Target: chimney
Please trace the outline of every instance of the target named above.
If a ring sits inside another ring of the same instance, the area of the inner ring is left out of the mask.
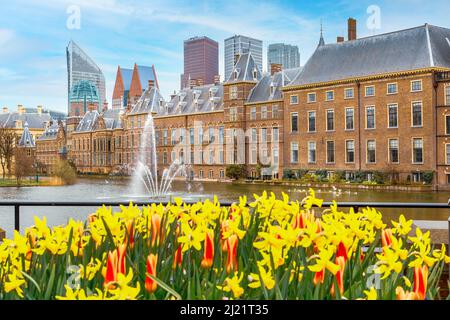
[[[9,110],[7,106],[4,106],[3,108],[3,112],[4,114],[9,113]]]
[[[348,41],[356,40],[357,38],[357,21],[353,18],[349,18],[348,21]]]
[[[344,37],[342,36],[338,36],[337,39],[337,43],[341,43],[345,41]]]
[[[25,113],[25,107],[24,109],[23,105],[18,105],[18,113],[21,115]]]
[[[272,75],[276,73],[277,72],[283,71],[282,70],[282,64],[272,63],[270,65],[270,74]]]
[[[149,89],[153,87],[154,87],[154,80],[150,79],[149,81],[148,79],[148,87]]]
[[[175,89],[172,95],[170,95],[171,100],[175,98],[177,94],[176,95],[176,91]]]
[[[215,75],[214,78],[214,84],[216,85],[220,84],[220,75]]]
[[[196,79],[196,86],[203,86],[204,82],[203,83],[203,78],[198,78],[200,79]]]
[[[42,114],[43,108],[43,107],[39,105],[38,107],[37,105],[37,112],[40,116]]]

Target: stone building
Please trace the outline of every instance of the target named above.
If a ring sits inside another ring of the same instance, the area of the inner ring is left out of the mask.
[[[66,126],[65,122],[61,121],[52,121],[51,125],[49,125],[45,131],[41,136],[37,138],[36,143],[36,158],[41,167],[42,172],[51,173],[58,161],[59,160],[67,158],[67,143]]]

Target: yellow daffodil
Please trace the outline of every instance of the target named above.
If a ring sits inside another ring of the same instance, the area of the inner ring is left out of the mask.
[[[242,272],[239,276],[237,272],[236,272],[232,278],[226,278],[224,282],[223,286],[217,286],[218,289],[223,291],[226,292],[232,292],[234,298],[239,298],[244,293],[244,289],[240,286],[240,282],[242,281],[244,275]]]

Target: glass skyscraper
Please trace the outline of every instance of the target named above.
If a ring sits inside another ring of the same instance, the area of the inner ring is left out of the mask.
[[[250,52],[258,68],[262,73],[263,49],[263,41],[259,40],[245,36],[239,35],[235,35],[235,36],[225,39],[224,58],[224,81],[227,81],[230,76],[234,66],[237,61],[235,60],[237,55]]]
[[[66,49],[68,80],[68,108],[70,113],[70,94],[73,86],[83,80],[89,81],[94,84],[98,92],[99,102],[100,102],[98,107],[101,111],[106,100],[105,83],[105,78],[100,68],[96,64],[74,41],[70,41]]]
[[[298,46],[294,46],[281,43],[277,43],[275,44],[271,44],[268,46],[267,57],[268,70],[270,70],[270,64],[282,64],[283,69],[287,69],[296,68],[300,67],[300,55],[299,51]]]

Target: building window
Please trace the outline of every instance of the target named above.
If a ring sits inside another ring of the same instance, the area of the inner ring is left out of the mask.
[[[389,159],[390,163],[399,163],[399,140],[397,139],[389,139]]]
[[[214,174],[213,176],[213,170],[210,170],[208,175],[209,179],[213,179]]]
[[[250,164],[256,164],[257,162],[257,149],[256,147],[252,147],[251,154]]]
[[[261,128],[261,141],[259,142],[263,143],[266,143],[267,141],[267,128]]]
[[[422,126],[422,102],[413,102],[412,105],[412,126],[414,127],[418,127]]]
[[[316,163],[316,142],[312,141],[310,142],[308,142],[308,163]]]
[[[375,96],[375,86],[366,86],[365,89],[365,96],[367,97],[371,97]]]
[[[446,115],[445,117],[446,121],[445,119],[446,125],[446,135],[450,135],[450,115]]]
[[[262,106],[261,109],[261,119],[267,119],[267,106]]]
[[[209,150],[209,163],[207,164],[214,164],[214,152],[213,148],[210,147]]]
[[[172,129],[171,134],[171,144],[174,145],[176,144],[176,129]]]
[[[346,130],[354,130],[354,109],[352,108],[346,108],[345,111],[346,118],[345,127]]]
[[[255,143],[257,142],[257,130],[256,128],[252,128],[251,135],[251,140],[254,144]]]
[[[413,163],[417,164],[422,163],[423,163],[423,139],[421,138],[413,138]]]
[[[190,144],[195,144],[194,137],[194,128],[189,128],[189,134],[190,140],[189,138]]]
[[[354,140],[347,140],[346,143],[346,163],[354,163],[355,159],[355,145]]]
[[[291,105],[298,104],[298,95],[291,95],[290,98],[290,103]]]
[[[238,97],[238,87],[236,86],[231,86],[230,89],[230,99],[237,99]]]
[[[450,185],[450,174],[446,174],[447,180],[447,184]]]
[[[332,109],[330,109],[326,111],[327,122],[326,123],[326,130],[329,131],[333,131],[334,129],[334,110]]]
[[[164,130],[163,131],[163,146],[167,146],[168,144],[168,130],[166,129]]]
[[[326,94],[326,101],[333,101],[334,99],[334,91],[327,91]]]
[[[370,107],[366,107],[366,129],[374,129],[375,127],[375,107],[373,106],[368,106]]]
[[[224,152],[221,148],[221,150],[219,150],[219,164],[223,164],[224,162]]]
[[[396,104],[391,104],[389,105],[388,106],[388,128],[397,128],[398,126],[398,105]]]
[[[251,107],[250,120],[256,120],[256,107]]]
[[[316,102],[316,93],[308,93],[307,96],[307,101],[308,103],[312,103]]]
[[[308,113],[308,132],[315,132],[316,130],[316,113],[315,111],[311,111],[309,112]]]
[[[296,133],[294,132],[298,132],[298,113],[291,113],[291,132]]]
[[[164,151],[163,154],[163,164],[167,164],[168,160],[167,162],[167,151]]]
[[[225,174],[224,170],[220,170],[219,175],[221,179],[224,179],[225,175]]]
[[[375,163],[376,161],[376,144],[375,140],[368,140],[367,143],[367,163]]]
[[[214,129],[213,127],[209,127],[208,132],[209,139],[209,143],[213,143],[215,140],[215,136]]]
[[[299,150],[298,149],[298,143],[292,142],[291,143],[291,163],[298,163]]]
[[[279,163],[279,153],[278,149],[273,149],[272,165],[278,165]]]
[[[422,80],[413,80],[415,81],[411,81],[411,92],[418,92],[422,91]]]
[[[450,105],[450,85],[449,85],[445,87],[445,105]]]
[[[354,98],[354,89],[352,88],[348,88],[344,90],[344,98],[346,99],[350,99]]]
[[[272,105],[272,117],[273,119],[278,118],[278,105]]]
[[[272,142],[279,142],[279,129],[278,127],[274,127],[272,130]]]
[[[203,170],[199,170],[199,178],[202,179],[203,179]]]
[[[327,141],[326,144],[327,149],[326,150],[326,157],[327,161],[326,162],[330,164],[335,162],[335,142],[333,141]]]
[[[232,107],[231,109],[230,107],[230,121],[237,121],[237,109],[236,107]]]
[[[450,144],[446,144],[446,164],[449,165],[450,165]]]
[[[224,142],[224,127],[222,126],[220,127],[219,128],[219,144],[221,144],[221,146]]]
[[[390,83],[388,84],[387,85],[387,94],[397,94],[398,92],[398,88],[397,83]]]
[[[185,128],[180,128],[180,140],[179,138],[180,143],[184,143],[185,141],[185,132],[186,132]]]

